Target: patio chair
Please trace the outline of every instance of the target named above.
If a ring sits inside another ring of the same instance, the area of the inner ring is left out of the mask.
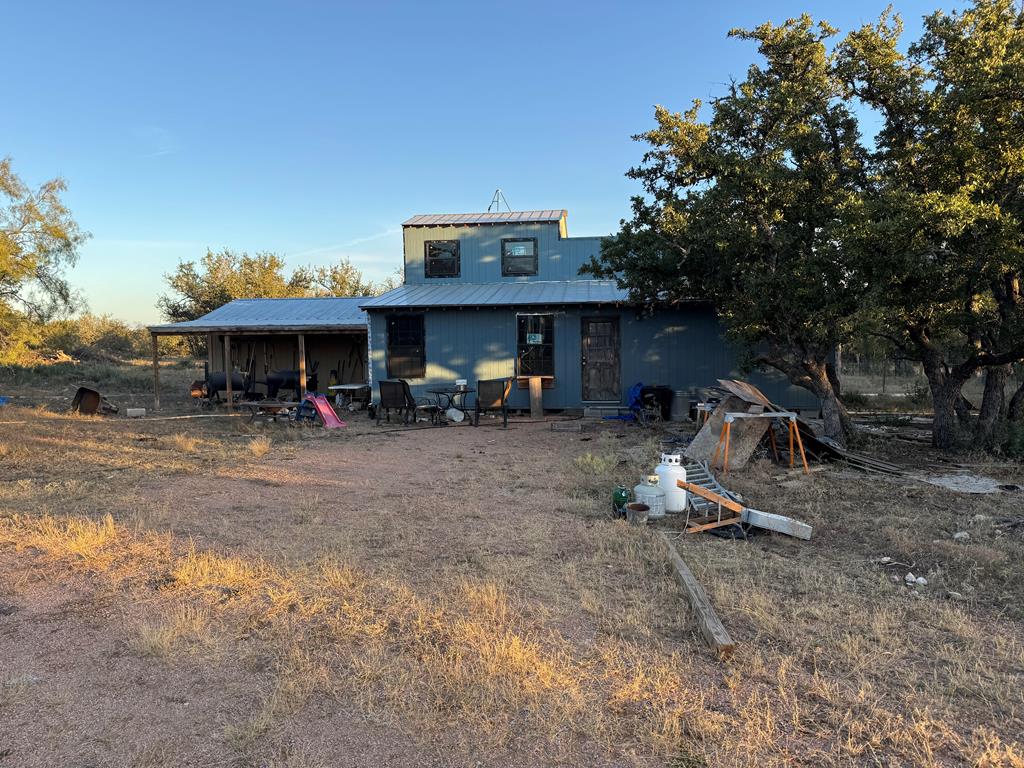
[[[390,413],[393,409],[401,419],[403,424],[415,423],[417,413],[421,411],[429,412],[431,423],[435,422],[439,406],[425,398],[414,398],[407,381],[402,379],[393,380],[383,380],[379,381],[380,401],[376,409],[376,424],[380,425],[383,413],[384,418],[390,423]]]
[[[503,427],[507,429],[508,417],[508,408],[507,403],[511,390],[512,381],[509,377],[500,379],[478,380],[477,384],[476,403],[474,417],[474,426],[479,426],[480,413],[495,410],[500,410],[503,418]]]

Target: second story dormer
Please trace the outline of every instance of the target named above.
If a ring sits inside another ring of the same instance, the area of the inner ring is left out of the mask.
[[[600,252],[600,237],[568,238],[567,233],[567,210],[544,210],[495,213],[417,215],[403,223],[405,284],[492,283],[534,281],[562,281],[579,279],[579,268]]]

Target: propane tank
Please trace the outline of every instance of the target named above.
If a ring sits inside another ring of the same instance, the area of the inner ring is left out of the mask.
[[[659,479],[658,484],[665,494],[665,509],[667,513],[672,514],[682,513],[686,508],[687,502],[687,492],[676,484],[677,480],[686,480],[686,472],[682,464],[682,455],[677,453],[662,453],[661,462],[654,470]]]
[[[630,494],[626,486],[620,484],[616,486],[612,496],[612,504],[615,517],[621,518],[625,516],[625,506],[630,500]]]
[[[644,477],[641,482],[633,490],[634,497],[637,503],[646,504],[649,508],[648,519],[659,519],[665,515],[666,505],[666,492],[659,487],[659,477],[656,473]]]

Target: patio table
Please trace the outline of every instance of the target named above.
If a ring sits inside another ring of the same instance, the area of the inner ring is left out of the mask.
[[[353,399],[355,395],[368,388],[368,384],[341,384],[328,386],[328,390],[335,393],[335,403],[339,408],[346,407],[352,410]]]
[[[451,409],[463,413],[463,418],[467,415],[468,410],[465,404],[465,395],[477,391],[470,387],[449,385],[428,389],[427,393],[436,396],[439,412],[439,417],[442,415],[446,416]]]

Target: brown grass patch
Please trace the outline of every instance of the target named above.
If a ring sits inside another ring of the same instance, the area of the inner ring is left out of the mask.
[[[261,458],[269,453],[272,447],[272,439],[265,435],[260,435],[251,439],[248,444],[248,450],[256,459]]]

